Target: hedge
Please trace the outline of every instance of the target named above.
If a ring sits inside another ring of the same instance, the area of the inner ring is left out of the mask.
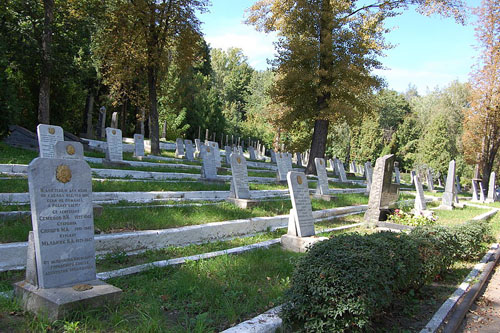
[[[477,258],[484,250],[484,241],[489,240],[489,226],[486,222],[472,221],[457,227],[448,228],[437,226],[416,228],[408,234],[385,232],[363,235],[357,233],[343,234],[313,246],[299,262],[291,280],[291,287],[285,294],[285,303],[281,315],[286,326],[293,327],[293,331],[314,332],[327,332],[366,331],[371,329],[372,319],[391,305],[400,294],[417,289],[431,281],[458,260]]]

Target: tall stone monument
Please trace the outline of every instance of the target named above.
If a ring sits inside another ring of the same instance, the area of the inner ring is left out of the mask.
[[[109,127],[117,129],[118,127],[118,112],[114,112],[112,113],[111,126]]]
[[[365,194],[369,195],[372,184],[373,171],[371,166],[371,162],[366,162],[365,165],[365,174],[367,186],[366,184],[366,190]]]
[[[281,237],[281,244],[284,249],[290,250],[296,252],[304,252],[315,243],[327,239],[326,237],[315,237],[314,220],[312,214],[312,210],[307,179],[304,173],[300,172],[290,171],[287,176],[288,185],[293,208],[290,211],[288,227],[288,232]]]
[[[317,174],[317,185],[316,192],[314,197],[322,200],[329,201],[331,200],[328,178],[326,170],[325,160],[322,158],[315,158],[315,163]]]
[[[445,191],[443,195],[441,204],[438,208],[443,209],[452,210],[454,206],[456,193],[455,179],[456,171],[456,164],[455,159],[449,162],[448,175],[447,173],[446,182]]]
[[[372,227],[377,225],[379,221],[384,221],[387,219],[387,215],[395,208],[395,203],[398,199],[399,193],[399,184],[392,184],[392,179],[394,163],[394,155],[390,154],[377,159],[373,173],[372,186],[371,185],[368,207],[363,219]]]
[[[113,303],[119,300],[121,290],[96,279],[94,234],[91,169],[83,159],[81,147],[72,147],[71,143],[57,146],[65,151],[59,153],[70,158],[35,158],[28,167],[28,177],[33,231],[30,236],[28,248],[26,280],[14,284],[14,291],[25,310],[46,316],[51,320],[60,319],[70,311],[84,307],[95,307],[107,302]]]
[[[423,187],[419,177],[417,174],[414,179],[416,191],[416,196],[414,206],[414,214],[417,215],[423,214],[423,212],[427,210]]]
[[[39,124],[37,127],[37,131],[38,141],[39,147],[40,157],[47,158],[55,158],[55,144],[59,141],[64,141],[64,132],[62,127],[53,125]]]
[[[134,134],[134,157],[141,158],[145,156],[144,140],[144,136],[141,134]]]
[[[400,184],[401,183],[401,179],[399,167],[399,163],[397,162],[395,162],[394,165],[395,182],[396,184]]]
[[[435,191],[434,188],[433,178],[432,171],[429,169],[427,169],[427,186],[429,191],[433,192]]]
[[[495,184],[496,178],[496,173],[494,172],[493,171],[490,175],[489,183],[489,187],[486,201],[484,202],[488,203],[492,203],[496,201],[497,201],[496,188]]]

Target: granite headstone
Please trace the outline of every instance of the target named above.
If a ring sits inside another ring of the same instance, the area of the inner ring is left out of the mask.
[[[47,158],[55,158],[55,144],[59,141],[64,141],[64,133],[63,129],[59,126],[50,125],[42,124],[37,125],[38,144],[39,142],[40,157]]]
[[[114,128],[106,128],[106,137],[107,143],[106,158],[110,161],[119,161],[117,162],[123,161],[123,153],[122,134],[121,130]]]

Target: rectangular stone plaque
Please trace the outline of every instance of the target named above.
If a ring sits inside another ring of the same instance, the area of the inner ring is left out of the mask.
[[[182,138],[177,138],[176,140],[176,144],[175,157],[179,157],[184,156],[184,142]]]
[[[315,163],[317,174],[318,179],[317,186],[317,193],[323,195],[329,195],[330,190],[329,189],[328,178],[326,170],[325,161],[323,158],[315,158]]]
[[[38,283],[41,288],[54,288],[96,279],[92,193],[91,170],[87,163],[82,160],[36,158],[28,167],[28,178],[35,248]]]
[[[107,145],[106,156],[108,160],[113,161],[123,161],[123,153],[122,134],[121,130],[115,128],[111,128],[107,127],[106,130],[106,135]]]
[[[232,153],[230,157],[231,161],[232,183],[232,187],[234,191],[234,197],[238,199],[250,199],[250,193],[248,181],[248,173],[247,169],[246,160],[242,154]]]
[[[37,127],[37,131],[38,141],[39,145],[40,157],[49,158],[55,158],[55,144],[59,141],[64,141],[64,132],[62,127],[53,125],[39,124]]]
[[[76,159],[83,160],[83,147],[80,142],[66,141],[58,141],[55,146],[55,158],[62,159]]]
[[[314,219],[312,214],[312,210],[307,179],[304,173],[300,172],[290,171],[287,176],[288,185],[293,208],[291,212],[295,221],[295,231],[289,227],[289,231],[292,235],[300,237],[306,237],[315,235],[314,224]]]
[[[134,145],[135,147],[134,152],[134,156],[137,157],[145,156],[144,141],[144,136],[141,134],[134,134]]]
[[[194,161],[194,155],[193,144],[191,140],[184,140],[185,150],[185,155],[187,160],[190,161]]]

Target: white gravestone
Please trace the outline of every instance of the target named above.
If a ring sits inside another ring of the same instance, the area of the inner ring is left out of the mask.
[[[193,144],[191,140],[186,140],[188,139],[184,140],[185,150],[185,155],[187,160],[190,161],[194,161],[194,155]]]
[[[470,201],[477,202],[479,201],[479,195],[478,184],[481,180],[476,179],[472,179],[472,200]]]
[[[454,160],[449,162],[448,175],[447,173],[446,182],[445,191],[443,195],[442,200],[440,207],[442,209],[449,209],[449,210],[453,209],[454,201],[456,194],[455,178],[456,168],[456,164]]]
[[[200,139],[195,139],[195,146],[196,152],[200,153],[198,152],[200,152],[200,147],[201,143]]]
[[[64,141],[64,133],[63,129],[59,126],[48,125],[44,124],[39,124],[37,127],[37,133],[40,153],[40,157],[49,158],[54,158],[55,156],[54,148],[56,143],[60,141]]]
[[[106,158],[110,161],[123,161],[123,153],[122,134],[121,130],[113,128],[106,128],[106,137],[107,143]]]
[[[371,162],[366,162],[365,165],[365,173],[367,186],[366,187],[366,191],[365,193],[369,195],[371,188],[372,182],[373,170],[371,164]]]
[[[336,159],[337,165],[337,166],[339,173],[340,182],[346,182],[348,181],[347,178],[343,163],[338,159]]]
[[[290,171],[287,163],[286,158],[284,154],[280,152],[281,153],[276,153],[276,157],[277,171],[277,180],[280,182],[285,182],[287,179],[287,173]]]
[[[396,184],[400,184],[401,180],[400,175],[399,165],[398,162],[395,162],[394,169],[395,178],[395,182]]]
[[[486,202],[488,203],[492,203],[496,201],[497,200],[495,184],[496,178],[496,173],[494,172],[493,171],[490,175],[489,183],[489,187]]]
[[[273,150],[271,150],[271,162],[273,163],[277,163],[276,154],[277,153]]]
[[[336,158],[334,159],[330,159],[329,158],[330,168],[333,172],[335,176],[339,176],[338,166],[336,162],[337,159]]]
[[[180,158],[184,156],[184,143],[182,138],[177,138],[176,141],[176,145],[175,156],[176,158]]]
[[[202,168],[201,177],[205,179],[217,179],[217,170],[214,151],[211,146],[203,145],[201,147],[202,164]]]
[[[232,150],[230,146],[225,146],[224,149],[225,147],[225,152],[226,164],[230,165],[231,164],[231,160],[230,155],[231,157]]]
[[[429,168],[427,171],[427,182],[428,190],[430,191],[434,191],[434,187],[433,180],[432,172]]]
[[[134,134],[134,156],[137,157],[141,157],[145,156],[144,140],[144,136],[141,134]]]
[[[410,179],[411,177],[410,182],[412,184],[414,184],[414,177],[416,176],[416,172],[412,170],[410,173]]]
[[[232,197],[239,199],[250,199],[250,194],[248,180],[248,173],[247,169],[246,160],[242,154],[232,153],[230,157],[231,163],[232,180],[231,185],[231,193]]]
[[[330,190],[329,189],[328,178],[326,170],[325,161],[323,158],[315,158],[315,163],[317,174],[318,179],[317,184],[316,194],[318,195],[327,196],[329,197]]]
[[[416,195],[414,207],[414,213],[416,214],[420,214],[427,209],[427,208],[425,200],[423,187],[418,175],[415,175],[414,180],[416,191]]]
[[[83,146],[80,142],[64,141],[58,141],[55,146],[55,158],[60,159],[76,159],[83,160]]]
[[[118,112],[114,112],[112,113],[111,126],[109,127],[114,128],[118,128]]]
[[[482,181],[480,181],[479,184],[479,195],[480,199],[479,197],[480,202],[485,202],[484,187],[483,189]]]
[[[215,164],[217,168],[221,167],[221,159],[219,147],[217,142],[212,141],[208,141],[207,143],[210,147],[215,160]]]

